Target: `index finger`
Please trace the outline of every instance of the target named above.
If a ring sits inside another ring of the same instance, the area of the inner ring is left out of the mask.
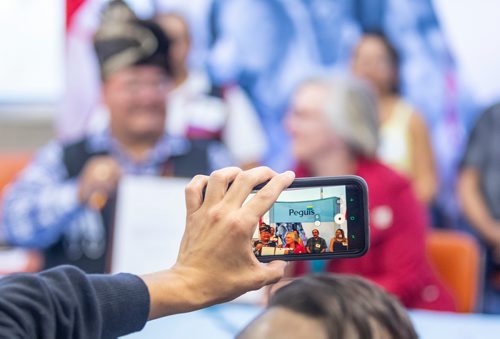
[[[242,206],[242,205],[249,195],[253,190],[255,186],[269,180],[277,174],[276,172],[271,169],[267,167],[261,166],[242,172],[235,178],[224,199],[230,204],[234,207],[238,208]]]
[[[272,178],[262,189],[258,191],[255,195],[247,204],[242,207],[244,213],[248,213],[250,215],[255,215],[256,217],[260,217],[270,209],[272,205],[278,198],[282,191],[288,187],[289,187],[295,178],[295,173],[291,171],[287,171]]]
[[[189,216],[191,214],[200,208],[203,202],[203,196],[202,194],[203,190],[206,186],[208,181],[208,177],[204,175],[196,175],[186,187],[185,190],[185,195],[186,211]]]

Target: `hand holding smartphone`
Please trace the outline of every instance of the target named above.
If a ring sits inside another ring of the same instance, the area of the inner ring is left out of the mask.
[[[369,245],[369,221],[367,187],[366,183],[362,178],[355,176],[343,176],[341,177],[316,177],[295,179],[291,186],[282,193],[269,211],[265,213],[257,225],[252,238],[252,246],[254,253],[261,262],[268,262],[274,260],[308,260],[359,257],[367,252]],[[250,200],[263,185],[258,185],[246,201]]]

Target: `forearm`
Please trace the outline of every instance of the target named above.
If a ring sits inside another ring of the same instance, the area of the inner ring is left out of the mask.
[[[416,195],[420,201],[427,206],[432,203],[437,191],[438,184],[438,180],[430,145],[421,145],[421,149],[418,153],[415,149],[413,163],[414,171],[412,180]]]
[[[427,206],[432,203],[437,191],[437,187],[438,183],[434,173],[428,170],[424,170],[422,174],[417,174],[417,178],[413,180],[415,188],[415,192],[420,201]]]
[[[209,299],[203,292],[203,286],[199,286],[193,281],[197,272],[182,272],[173,268],[171,269],[145,275],[141,277],[148,289],[150,297],[150,306],[148,319],[151,320],[170,315],[189,312],[208,306],[216,302]]]
[[[415,115],[411,127],[411,134],[413,149],[412,155],[413,181],[416,194],[420,201],[427,205],[431,203],[436,194],[438,185],[438,179],[432,145],[430,139],[427,128],[423,120],[419,116]]]

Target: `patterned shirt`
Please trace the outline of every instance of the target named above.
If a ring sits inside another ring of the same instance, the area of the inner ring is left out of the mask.
[[[26,247],[43,249],[48,247],[64,236],[70,250],[76,258],[84,254],[90,257],[98,257],[103,250],[104,231],[100,214],[88,208],[78,200],[78,179],[67,179],[67,173],[63,158],[64,145],[53,141],[39,151],[32,163],[21,173],[16,182],[6,189],[1,216],[6,239],[10,244]],[[164,135],[154,147],[145,161],[139,163],[132,160],[112,137],[107,128],[88,136],[89,151],[93,153],[105,152],[117,160],[124,174],[129,175],[159,175],[163,164],[172,156],[186,154],[190,147],[189,141]],[[211,171],[232,164],[222,145],[213,144],[208,149],[209,166]],[[89,244],[88,248],[82,248],[81,244]]]

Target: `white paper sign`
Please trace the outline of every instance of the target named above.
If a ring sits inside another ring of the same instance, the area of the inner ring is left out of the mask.
[[[149,273],[171,267],[175,262],[184,230],[186,213],[184,187],[189,183],[189,179],[129,176],[124,178],[120,184],[116,209],[111,272],[127,272],[137,274]]]
[[[262,247],[261,251],[261,255],[263,256],[270,255],[275,255],[275,247]]]

